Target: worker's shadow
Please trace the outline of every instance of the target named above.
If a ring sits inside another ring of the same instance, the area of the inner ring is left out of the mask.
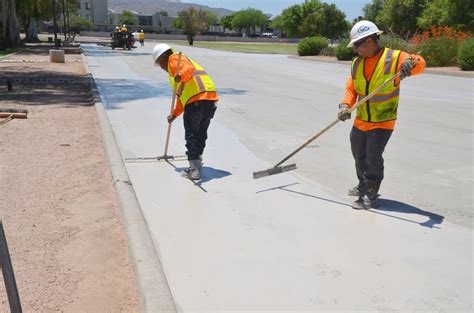
[[[444,216],[434,213],[427,211],[421,209],[405,203],[389,199],[379,198],[378,206],[374,209],[378,211],[371,211],[376,213],[383,214],[382,212],[394,212],[410,214],[415,214],[423,216],[427,216],[428,220],[422,223],[417,223],[421,226],[432,228],[438,228],[434,225],[439,225],[443,223],[444,219]]]
[[[435,228],[440,228],[434,225],[440,225],[444,220],[444,216],[439,215],[431,212],[425,211],[411,205],[398,201],[387,199],[379,198],[376,208],[368,210],[360,210],[362,211],[382,215],[404,221],[414,223],[424,227]],[[258,193],[278,190],[282,190],[288,192],[329,202],[351,207],[351,205],[349,204],[302,192],[287,188],[300,183],[293,183],[286,185],[280,186],[256,192]],[[415,214],[428,217],[428,220],[422,223],[402,217],[389,214],[386,212],[395,212],[409,214]]]

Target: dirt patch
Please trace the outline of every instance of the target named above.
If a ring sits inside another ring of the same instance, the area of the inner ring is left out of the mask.
[[[133,270],[128,254],[126,239],[119,215],[116,196],[102,144],[100,131],[81,55],[77,54],[66,54],[66,64],[50,64],[46,47],[35,47],[0,60],[0,79],[10,78],[13,83],[13,91],[7,91],[6,83],[0,80],[0,108],[28,108],[28,119],[15,119],[0,126],[0,218],[3,220],[24,312],[139,312],[139,303]],[[8,312],[8,301],[0,274],[0,312]]]

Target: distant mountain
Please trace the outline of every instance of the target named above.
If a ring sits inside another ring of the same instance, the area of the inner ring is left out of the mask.
[[[108,0],[108,7],[114,11],[120,13],[124,10],[132,10],[144,14],[150,14],[152,15],[159,11],[163,10],[167,12],[169,16],[175,17],[179,11],[191,6],[195,7],[199,7],[203,9],[211,11],[215,13],[220,17],[231,14],[235,11],[222,8],[214,8],[203,5],[198,4],[181,2],[180,0]]]

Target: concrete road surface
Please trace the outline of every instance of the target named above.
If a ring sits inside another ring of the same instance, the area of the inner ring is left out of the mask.
[[[349,142],[350,122],[340,123],[288,162],[297,164],[298,170],[257,180],[252,180],[252,172],[271,167],[321,129],[334,120],[349,72],[349,66],[289,59],[285,56],[234,53],[179,46],[181,50],[201,64],[214,79],[221,98],[216,115],[211,124],[204,160],[203,178],[198,184],[179,176],[187,162],[127,162],[126,166],[151,231],[177,306],[183,312],[239,311],[252,312],[339,310],[357,311],[382,310],[473,311],[472,269],[473,161],[473,79],[427,74],[403,81],[397,126],[385,152],[385,179],[382,185],[380,206],[377,210],[357,211],[348,206],[354,199],[346,196],[347,190],[357,183]],[[123,158],[162,156],[171,97],[167,74],[153,64],[150,54],[153,44],[147,42],[145,47],[124,51],[90,45],[84,46],[87,62],[96,80]],[[184,155],[183,121],[179,117],[173,124],[169,154]]]

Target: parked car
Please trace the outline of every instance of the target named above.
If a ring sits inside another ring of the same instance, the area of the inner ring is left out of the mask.
[[[263,33],[262,32],[261,37],[270,38],[278,38],[278,36],[273,33],[269,32],[265,32],[267,33]]]

